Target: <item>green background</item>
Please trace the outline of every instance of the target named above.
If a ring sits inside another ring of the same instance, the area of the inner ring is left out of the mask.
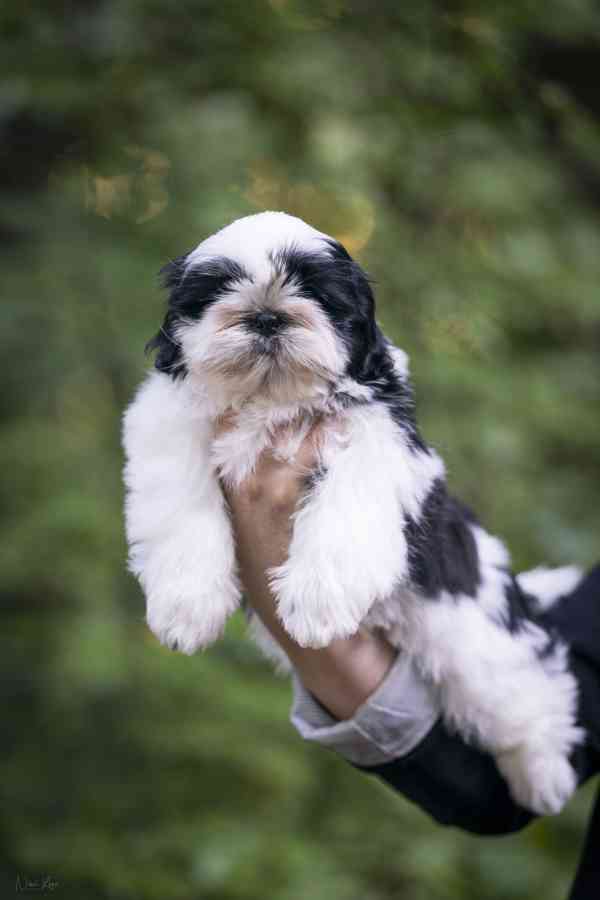
[[[324,750],[304,745],[288,725],[289,685],[271,674],[234,619],[222,643],[190,659],[161,648],[145,627],[142,594],[125,569],[119,418],[147,364],[142,349],[161,319],[163,303],[156,276],[159,267],[235,217],[267,208],[286,209],[341,239],[375,278],[380,322],[411,358],[422,428],[447,461],[452,486],[511,547],[517,569],[541,562],[593,564],[598,552],[600,273],[600,16],[591,0],[492,3],[367,0],[181,0],[176,4],[147,0],[6,0],[1,16],[0,152],[3,364],[1,463],[3,622],[0,669],[5,740],[0,784],[1,864],[10,897],[17,875],[50,875],[59,883],[52,895],[117,900],[329,900],[562,899],[572,873],[591,794],[583,790],[562,815],[506,839],[480,839],[435,825],[418,810]]]

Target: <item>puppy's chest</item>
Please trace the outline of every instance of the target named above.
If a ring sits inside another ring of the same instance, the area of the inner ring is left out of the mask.
[[[219,475],[230,483],[239,485],[253,472],[260,454],[269,449],[277,459],[289,462],[293,461],[307,435],[316,423],[323,420],[323,410],[315,406],[311,408],[274,408],[254,407],[242,410],[236,417],[234,426],[213,442],[211,449],[211,461]]]

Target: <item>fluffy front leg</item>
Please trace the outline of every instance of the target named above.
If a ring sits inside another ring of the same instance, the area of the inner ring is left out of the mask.
[[[569,671],[566,648],[560,644],[552,645],[548,635],[534,623],[525,620],[513,634],[501,621],[494,621],[482,607],[485,603],[499,610],[502,599],[502,574],[498,572],[496,585],[485,584],[480,598],[456,597],[444,594],[434,601],[416,597],[410,635],[406,635],[407,643],[421,668],[439,686],[444,717],[467,740],[472,738],[495,757],[499,769],[507,781],[517,803],[539,814],[558,813],[576,787],[576,779],[568,756],[583,736],[576,724],[577,688],[575,679]]]
[[[184,382],[174,382],[165,374],[153,373],[147,379],[125,414],[123,436],[127,460],[125,470],[127,535],[130,548],[130,568],[139,579],[147,598],[147,620],[150,628],[164,644],[189,654],[217,640],[228,617],[239,605],[240,594],[236,575],[233,537],[223,497],[209,460],[210,425]]]
[[[406,542],[403,530],[406,515],[414,513],[436,475],[440,474],[441,464],[432,454],[410,447],[405,435],[396,427],[384,405],[372,404],[354,408],[346,413],[344,442],[331,425],[322,450],[322,466],[295,515],[288,560],[270,572],[272,586],[276,595],[279,615],[286,630],[302,646],[323,647],[335,639],[354,634],[374,602],[389,595],[397,584],[406,578],[408,567]]]

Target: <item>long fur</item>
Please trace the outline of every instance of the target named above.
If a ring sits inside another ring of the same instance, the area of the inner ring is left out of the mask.
[[[279,436],[278,454],[291,459],[316,418],[322,426],[318,465],[295,512],[288,559],[269,574],[282,624],[300,645],[318,647],[354,633],[361,624],[384,630],[437,686],[448,725],[493,753],[518,802],[540,813],[557,813],[576,786],[568,755],[583,736],[576,724],[576,682],[569,671],[567,647],[541,624],[537,614],[578,580],[575,569],[539,570],[513,578],[507,548],[478,524],[473,514],[448,493],[443,462],[418,432],[406,355],[383,335],[374,318],[374,299],[368,278],[338,242],[285,213],[264,213],[236,221],[167,266],[164,275],[171,299],[163,325],[148,346],[157,351],[155,372],[149,375],[124,416],[127,497],[126,517],[131,567],[146,591],[148,624],[163,642],[188,654],[215,641],[240,599],[232,532],[218,479],[238,486],[252,472],[259,456]],[[257,622],[252,626],[258,642],[281,664],[286,660]],[[213,424],[223,413],[234,417],[235,427],[216,441]]]

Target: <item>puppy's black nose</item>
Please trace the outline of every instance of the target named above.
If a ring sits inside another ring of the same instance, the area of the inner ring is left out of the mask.
[[[281,328],[283,324],[283,318],[274,312],[265,310],[258,313],[252,318],[252,328],[265,336],[269,336],[273,334]]]

